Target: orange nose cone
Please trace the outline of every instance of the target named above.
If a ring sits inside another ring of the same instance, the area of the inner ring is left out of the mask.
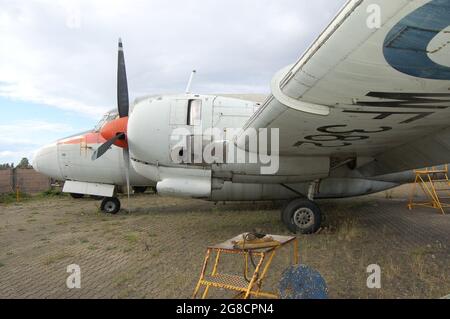
[[[127,133],[128,117],[124,117],[112,121],[104,125],[102,129],[101,130],[101,135],[102,135],[104,139],[108,140],[116,136],[121,133]],[[124,140],[120,140],[116,141],[115,145],[122,148],[127,148],[128,146],[127,139],[125,138]]]

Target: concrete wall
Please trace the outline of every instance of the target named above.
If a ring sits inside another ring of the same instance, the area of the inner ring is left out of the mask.
[[[7,170],[0,170],[0,194],[3,193],[9,193],[13,191],[12,185],[13,183],[13,170],[9,169],[5,169]]]
[[[36,193],[41,192],[47,190],[51,187],[51,179],[39,173],[32,169],[22,169],[18,168],[14,169],[0,170],[0,193],[7,193],[14,192],[17,186],[20,190],[20,191],[24,193]]]

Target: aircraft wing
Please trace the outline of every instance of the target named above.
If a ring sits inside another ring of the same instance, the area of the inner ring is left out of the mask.
[[[272,94],[243,128],[280,128],[280,154],[288,156],[329,156],[336,161],[354,157],[359,159],[358,165],[361,171],[368,175],[377,175],[446,163],[450,161],[450,0],[350,0],[330,24],[295,64],[279,72],[271,83]],[[245,135],[241,134],[237,139],[238,146],[246,148]]]

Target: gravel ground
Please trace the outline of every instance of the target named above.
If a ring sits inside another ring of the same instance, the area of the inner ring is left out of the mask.
[[[98,209],[100,202],[90,199],[75,200],[65,196],[30,199],[20,203],[0,204],[0,298],[190,298],[197,281],[207,245],[218,243],[242,233],[256,229],[275,234],[288,235],[280,221],[279,204],[267,203],[249,203],[215,204],[198,200],[167,198],[146,194],[132,198],[132,215],[123,211],[115,216],[103,215]],[[352,199],[318,202],[326,216],[324,227],[317,235],[299,236],[301,262],[317,269],[326,278],[331,298],[437,298],[450,294],[450,215],[441,215],[432,209],[420,208],[410,211],[406,208],[407,189],[403,187],[392,192]],[[265,285],[266,289],[275,290],[281,273],[291,261],[291,251],[285,250],[278,254]],[[371,264],[379,264],[382,270],[382,289],[367,289],[367,267]],[[66,287],[67,267],[70,263],[81,266],[81,289],[70,290]],[[221,269],[238,273],[242,272],[242,260],[229,258]],[[230,297],[225,291],[213,290],[211,297]]]

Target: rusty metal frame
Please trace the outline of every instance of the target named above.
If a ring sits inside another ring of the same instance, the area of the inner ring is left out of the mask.
[[[448,201],[450,194],[450,181],[448,177],[448,165],[444,165],[444,169],[433,168],[415,171],[416,176],[415,181],[412,187],[408,207],[411,211],[414,207],[419,206],[437,209],[445,216],[445,209],[450,208],[450,204]],[[419,187],[430,200],[426,202],[415,202],[414,198]],[[436,183],[444,183],[447,185],[445,189],[439,188]],[[448,191],[448,196],[443,196],[439,193],[442,191]],[[435,178],[439,175],[443,176],[443,178]]]
[[[298,239],[296,238],[287,243],[274,247],[266,251],[234,249],[224,249],[209,247],[206,252],[199,280],[192,295],[193,299],[197,298],[202,287],[204,288],[201,298],[203,299],[207,298],[209,291],[211,287],[216,288],[238,292],[237,298],[249,299],[250,297],[279,298],[278,294],[274,292],[270,292],[262,291],[263,282],[267,275],[278,250],[288,245],[292,245],[293,251],[293,264],[299,264],[298,245]],[[244,276],[238,276],[219,273],[219,265],[222,257],[227,254],[238,255],[243,255],[244,261]],[[250,257],[257,259],[255,269],[251,275],[249,282],[245,279],[249,277],[249,261]],[[207,270],[209,262],[214,253],[215,255],[215,260],[209,277],[207,277]],[[246,284],[239,285],[235,283],[238,281],[242,283],[246,282]]]

